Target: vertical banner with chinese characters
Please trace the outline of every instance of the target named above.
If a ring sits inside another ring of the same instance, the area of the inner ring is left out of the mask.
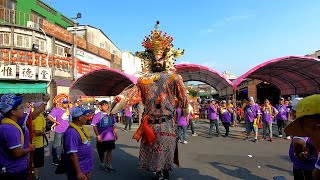
[[[19,79],[31,80],[35,80],[36,78],[36,67],[32,66],[25,65],[21,65],[20,67],[19,65]]]
[[[0,79],[16,79],[16,69],[17,71],[16,65],[0,65]]]
[[[40,67],[38,70],[38,80],[41,81],[50,81],[51,79],[51,69],[49,68]]]

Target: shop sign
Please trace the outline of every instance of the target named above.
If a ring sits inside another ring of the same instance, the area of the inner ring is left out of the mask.
[[[20,67],[19,65],[19,79],[30,80],[35,80],[36,78],[36,67],[32,66],[25,65],[21,65]]]
[[[40,67],[38,70],[38,80],[41,81],[50,81],[51,79],[51,69],[49,68]]]
[[[0,65],[0,79],[16,79],[16,65]]]

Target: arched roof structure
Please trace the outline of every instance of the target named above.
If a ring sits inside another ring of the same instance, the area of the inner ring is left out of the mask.
[[[176,72],[181,75],[184,81],[200,81],[206,83],[214,88],[219,91],[233,85],[231,81],[218,72],[214,70],[204,66],[195,64],[179,64],[174,67],[178,70]]]
[[[124,73],[114,69],[105,68],[107,69],[101,69],[93,71],[84,75],[78,79],[71,85],[70,90],[70,91],[74,90],[78,90],[82,91],[84,95],[89,96],[113,96],[117,95],[122,92],[125,88],[132,84],[136,84],[137,80],[137,78]]]
[[[304,94],[312,94],[320,92],[320,60],[315,58],[304,56],[287,56],[270,60],[256,66],[235,80],[233,81],[234,87],[234,91],[236,90],[238,85],[247,78],[253,79],[257,79],[268,82],[278,87],[281,91],[281,95]]]

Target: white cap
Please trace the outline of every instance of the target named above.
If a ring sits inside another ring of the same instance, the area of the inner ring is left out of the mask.
[[[304,98],[294,98],[292,101],[291,107],[292,105],[292,110],[295,110],[296,112],[296,109],[298,101],[302,100]]]
[[[249,97],[249,101],[254,101],[254,98],[253,97]]]

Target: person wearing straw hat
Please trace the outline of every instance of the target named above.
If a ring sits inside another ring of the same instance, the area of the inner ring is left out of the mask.
[[[82,180],[89,179],[91,172],[93,168],[93,150],[91,144],[89,131],[85,128],[86,120],[86,116],[90,114],[92,110],[84,110],[79,107],[76,107],[71,110],[71,115],[72,120],[69,127],[64,134],[64,150],[66,158],[66,173],[68,180],[77,180],[81,179]]]
[[[320,148],[320,95],[318,94],[316,95],[312,95],[305,98],[301,100],[297,103],[296,112],[296,119],[290,124],[284,130],[287,135],[297,136],[304,137],[309,137],[312,143],[315,147],[315,148],[319,150]],[[313,172],[313,179],[320,179],[320,161],[319,156],[318,154],[318,159],[315,165],[315,169]]]
[[[20,125],[17,123],[19,119],[23,118],[24,114],[22,104],[23,97],[11,94],[6,94],[1,97],[0,106],[0,111],[5,118],[1,120],[0,131],[0,180],[28,180],[28,154],[35,150],[34,145],[29,144],[29,142],[25,140],[25,135]],[[27,144],[27,147],[24,145]]]

